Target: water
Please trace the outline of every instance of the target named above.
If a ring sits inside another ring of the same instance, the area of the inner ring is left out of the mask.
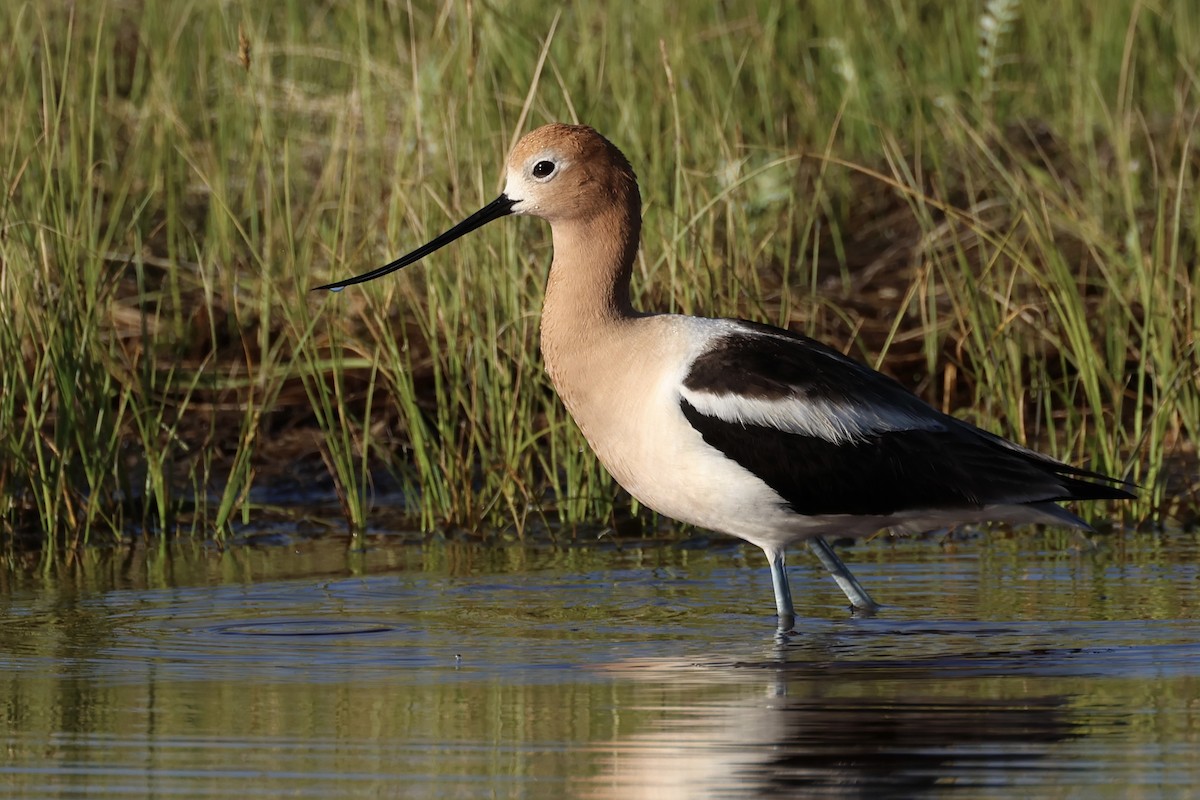
[[[349,552],[343,540],[268,537],[274,546],[215,549],[194,544],[87,555],[44,572],[19,563],[0,573],[0,673],[4,702],[0,797],[72,797],[729,797],[1189,797],[1200,792],[1200,536],[1176,532],[1101,539],[1097,551],[1075,548],[1069,535],[982,536],[950,546],[936,541],[865,544],[841,552],[885,609],[873,619],[853,619],[833,582],[797,550],[792,571],[799,635],[776,639],[770,579],[760,552],[721,540],[637,546],[483,548],[459,544],[403,545],[373,539],[365,552]]]

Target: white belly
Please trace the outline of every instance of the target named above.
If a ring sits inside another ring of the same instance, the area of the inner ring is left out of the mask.
[[[633,497],[658,513],[680,521],[741,537],[757,545],[779,545],[846,525],[852,518],[805,517],[789,511],[783,498],[752,473],[707,444],[682,414],[680,388],[692,359],[710,336],[721,333],[719,321],[663,316],[637,320],[643,327],[634,343],[613,337],[604,348],[576,354],[571,364],[550,371],[562,399],[602,464]],[[878,529],[879,524],[860,524],[866,533]]]

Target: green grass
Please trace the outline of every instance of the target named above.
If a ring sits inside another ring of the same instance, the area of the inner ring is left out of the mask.
[[[503,156],[516,135],[549,120],[585,121],[607,134],[635,163],[645,199],[644,245],[635,270],[635,299],[645,308],[760,319],[812,333],[893,374],[934,404],[1071,461],[1131,478],[1144,487],[1139,502],[1086,510],[1090,517],[1131,523],[1194,522],[1200,509],[1195,443],[1200,432],[1200,274],[1196,271],[1200,22],[1184,3],[947,4],[922,7],[868,2],[761,3],[665,8],[593,3],[534,13],[521,4],[352,2],[328,5],[9,2],[0,13],[0,376],[0,524],[7,539],[70,546],[143,530],[218,536],[259,512],[251,492],[310,462],[323,463],[348,526],[361,532],[370,522],[377,479],[403,487],[408,515],[426,528],[506,529],[617,524],[632,511],[555,400],[537,356],[537,313],[551,249],[544,224],[512,221],[491,226],[396,277],[331,296],[308,288],[373,267],[428,239],[496,195]]]

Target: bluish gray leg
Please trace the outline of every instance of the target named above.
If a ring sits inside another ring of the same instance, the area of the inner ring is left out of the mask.
[[[854,608],[867,614],[873,613],[880,607],[861,585],[823,537],[817,536],[808,540],[809,547],[831,574]]]
[[[767,553],[769,559],[778,615],[778,623],[781,630],[788,630],[794,625],[795,613],[789,585],[785,569],[785,554],[783,548],[777,551]]]

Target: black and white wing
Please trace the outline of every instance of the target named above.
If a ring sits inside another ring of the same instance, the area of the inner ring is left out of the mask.
[[[721,321],[728,326],[691,365],[681,387],[680,406],[686,418],[708,444],[763,480],[797,513],[807,515],[843,514],[886,515],[934,509],[977,509],[994,505],[1046,504],[1056,501],[1133,497],[1127,490],[1106,484],[1120,481],[1058,462],[935,410],[891,379],[811,339],[776,328],[742,321]]]

